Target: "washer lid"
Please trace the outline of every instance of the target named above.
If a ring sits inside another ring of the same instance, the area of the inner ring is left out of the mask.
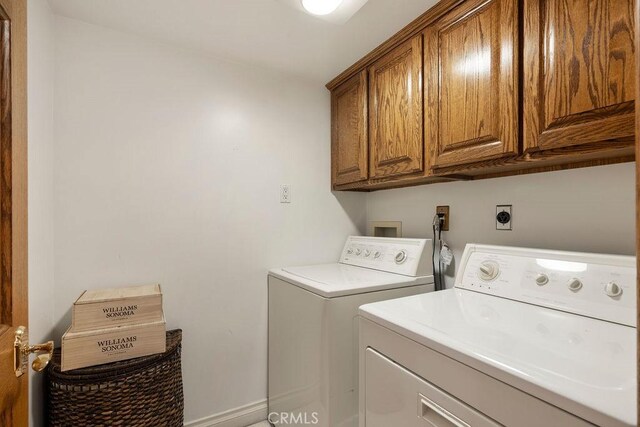
[[[442,291],[368,304],[360,307],[361,315],[396,332],[539,398],[598,425],[636,425],[636,328],[461,289],[451,289]]]
[[[290,283],[327,298],[356,294],[394,288],[432,283],[434,276],[426,276],[412,277],[338,263],[325,264],[277,269],[271,270],[269,274],[280,278]]]

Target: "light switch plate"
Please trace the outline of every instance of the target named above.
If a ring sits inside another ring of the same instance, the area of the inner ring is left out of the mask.
[[[291,203],[291,189],[289,185],[287,184],[283,184],[280,188],[280,203]]]
[[[512,222],[513,218],[512,209],[512,205],[496,205],[496,230],[512,230]]]

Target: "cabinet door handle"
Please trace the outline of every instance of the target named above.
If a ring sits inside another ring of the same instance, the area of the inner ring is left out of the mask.
[[[430,399],[419,393],[419,401],[420,403],[419,414],[422,419],[428,422],[435,427],[455,426],[456,427],[470,427],[470,425],[459,418]],[[442,424],[443,420],[446,424]]]

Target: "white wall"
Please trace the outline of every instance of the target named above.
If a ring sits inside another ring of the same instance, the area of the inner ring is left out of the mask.
[[[329,192],[329,95],[320,82],[306,82],[212,58],[203,57],[155,42],[56,16],[54,37],[46,37],[50,24],[39,26],[30,42],[43,48],[55,38],[55,151],[50,151],[51,95],[46,89],[49,76],[44,65],[35,71],[34,63],[51,61],[50,53],[30,60],[30,87],[40,84],[44,90],[30,107],[30,120],[37,111],[42,119],[31,121],[30,257],[44,262],[31,263],[31,309],[53,303],[57,338],[69,326],[71,302],[86,288],[159,281],[163,286],[168,327],[184,329],[183,365],[187,422],[266,398],[266,270],[271,267],[336,260],[346,234],[364,232],[366,220],[402,220],[404,236],[428,236],[436,204],[451,205],[451,231],[444,235],[459,258],[466,242],[475,242],[634,254],[634,168],[629,164],[477,181],[440,184],[362,194]],[[514,204],[514,231],[495,231],[495,204]],[[292,184],[293,204],[279,204],[278,191],[281,183]],[[46,284],[55,266],[55,295]],[[48,214],[53,203],[55,242]],[[46,309],[40,322],[44,335],[48,319]]]
[[[451,210],[450,231],[443,233],[443,238],[454,251],[458,261],[466,243],[479,243],[635,255],[635,163],[623,164],[465,182],[457,182],[375,192],[368,194],[367,220],[402,220],[403,237],[431,237],[433,216],[437,205],[449,205]],[[495,212],[497,204],[513,204],[513,231],[497,231],[495,225]],[[454,266],[447,271],[447,285],[452,287],[455,270]]]
[[[308,83],[223,61],[203,58],[155,42],[56,16],[55,55],[55,315],[57,336],[69,326],[71,302],[86,288],[153,282],[162,283],[168,327],[184,329],[183,365],[186,405],[186,422],[266,398],[267,308],[266,274],[269,267],[336,260],[346,235],[365,230],[366,194],[330,193],[329,94],[320,83]],[[292,184],[292,204],[279,204],[279,184]]]
[[[28,233],[29,319],[30,339],[32,343],[39,343],[50,339],[53,326],[54,269],[53,250],[54,240],[53,207],[53,135],[54,17],[47,0],[28,0],[28,155]],[[32,425],[42,425],[42,375],[31,373],[30,406]]]

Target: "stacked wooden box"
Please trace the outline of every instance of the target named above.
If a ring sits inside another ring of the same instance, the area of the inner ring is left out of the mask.
[[[61,370],[66,371],[83,367],[97,365],[164,352],[166,348],[165,332],[165,322],[162,305],[162,296],[160,284],[86,291],[75,301],[72,311],[72,325],[62,337],[62,351]]]

